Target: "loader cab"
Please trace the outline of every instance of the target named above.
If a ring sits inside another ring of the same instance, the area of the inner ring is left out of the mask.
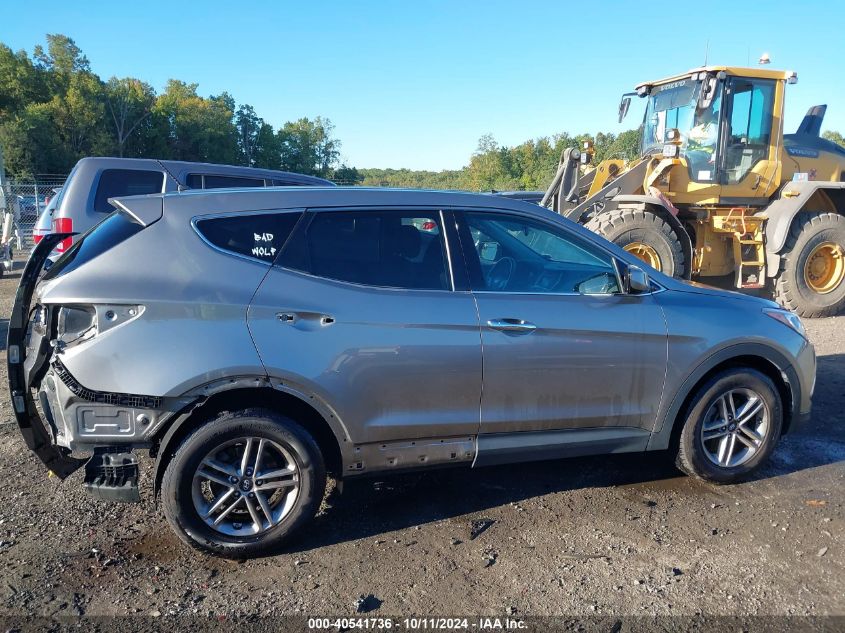
[[[646,99],[641,150],[642,155],[654,155],[677,159],[686,166],[685,178],[672,177],[671,190],[681,196],[678,201],[683,202],[683,193],[695,193],[699,200],[705,191],[711,194],[713,204],[749,204],[766,199],[776,190],[780,172],[781,121],[784,83],[795,74],[756,69],[705,68],[665,80],[637,86],[637,94]]]

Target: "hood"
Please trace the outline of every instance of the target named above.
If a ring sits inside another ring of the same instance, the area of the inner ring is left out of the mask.
[[[717,288],[699,282],[676,279],[671,279],[671,283],[665,284],[672,290],[694,294],[711,296],[726,299],[733,299],[756,303],[762,307],[770,307],[777,308],[781,306],[769,299],[739,292]]]

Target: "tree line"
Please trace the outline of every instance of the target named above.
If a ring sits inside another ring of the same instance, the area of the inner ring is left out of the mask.
[[[607,133],[571,135],[567,133],[527,141],[512,147],[500,146],[492,135],[483,135],[467,166],[459,170],[447,170],[438,172],[401,169],[371,169],[363,168],[358,170],[364,185],[416,188],[453,189],[472,191],[544,190],[552,180],[562,153],[567,148],[581,148],[586,140],[593,143],[595,164],[607,158],[634,159],[638,154],[640,130],[630,130],[616,135]]]
[[[62,34],[46,35],[46,46],[36,46],[32,55],[0,44],[0,142],[4,150],[6,169],[11,175],[66,174],[81,157],[95,155],[154,158],[256,166],[354,181],[361,180],[354,170],[340,163],[340,141],[334,137],[331,121],[320,116],[287,122],[277,129],[260,117],[250,104],[238,104],[229,93],[201,97],[197,84],[171,79],[159,95],[151,85],[135,77],[101,79],[91,68],[88,59],[72,39]]]
[[[329,119],[319,116],[286,122],[277,128],[259,116],[250,104],[238,104],[229,92],[208,96],[198,95],[198,84],[170,79],[161,94],[143,80],[132,77],[112,77],[105,81],[92,71],[89,60],[70,37],[59,34],[46,35],[46,46],[37,45],[31,55],[0,43],[0,140],[8,173],[16,177],[30,177],[40,174],[65,174],[83,156],[102,155],[154,158],[254,166],[321,176],[343,184],[480,191],[499,190],[543,190],[551,181],[563,149],[581,146],[586,139],[594,143],[595,162],[608,158],[634,159],[639,151],[639,131],[572,135],[566,133],[530,140],[514,146],[500,146],[492,135],[482,136],[466,167],[440,171],[358,168],[341,163],[340,142]],[[845,146],[845,140],[838,132],[826,132],[823,136]]]

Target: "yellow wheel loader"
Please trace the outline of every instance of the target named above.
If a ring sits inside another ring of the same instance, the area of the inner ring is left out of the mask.
[[[610,158],[583,172],[592,155],[592,146],[564,151],[556,175],[540,203],[594,230],[662,272],[679,277],[719,282],[730,275],[733,287],[769,290],[781,304],[806,317],[830,316],[843,309],[845,299],[845,148],[819,137],[826,106],[811,107],[795,134],[783,134],[783,110],[786,86],[798,81],[795,72],[708,65],[676,76],[637,85],[636,92],[624,94],[618,111],[621,123],[635,96],[646,100],[639,159],[628,162]]]

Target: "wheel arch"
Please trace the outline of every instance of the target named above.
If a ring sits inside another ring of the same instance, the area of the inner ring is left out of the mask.
[[[685,271],[683,277],[688,280],[691,276],[693,257],[693,245],[691,237],[678,217],[657,197],[648,195],[632,195],[627,194],[616,196],[613,201],[617,203],[615,208],[639,206],[663,219],[676,233],[681,243],[685,260]]]
[[[304,427],[314,438],[324,458],[328,472],[336,475],[343,473],[343,446],[350,443],[343,427],[332,413],[328,420],[325,412],[321,412],[312,397],[307,400],[299,392],[286,391],[264,382],[259,385],[246,385],[241,382],[233,381],[230,388],[218,388],[208,396],[195,401],[172,417],[172,421],[157,431],[153,438],[153,449],[151,453],[155,458],[153,482],[155,499],[159,494],[164,472],[183,439],[196,429],[225,412],[247,408],[263,408],[288,416]],[[329,419],[335,419],[335,424],[330,423]]]
[[[761,344],[739,344],[719,351],[704,361],[688,376],[660,417],[660,426],[650,439],[647,450],[660,450],[675,446],[680,436],[686,414],[693,399],[701,386],[721,371],[734,368],[748,368],[756,370],[770,378],[777,388],[783,404],[784,419],[782,429],[782,435],[787,433],[793,420],[797,414],[801,399],[800,385],[796,371],[782,354],[775,350]]]
[[[768,217],[766,225],[767,276],[774,277],[779,271],[780,258],[787,241],[791,227],[800,213],[810,211],[821,211],[845,216],[845,183],[831,182],[806,181],[789,183],[779,199],[774,202],[764,211]]]

